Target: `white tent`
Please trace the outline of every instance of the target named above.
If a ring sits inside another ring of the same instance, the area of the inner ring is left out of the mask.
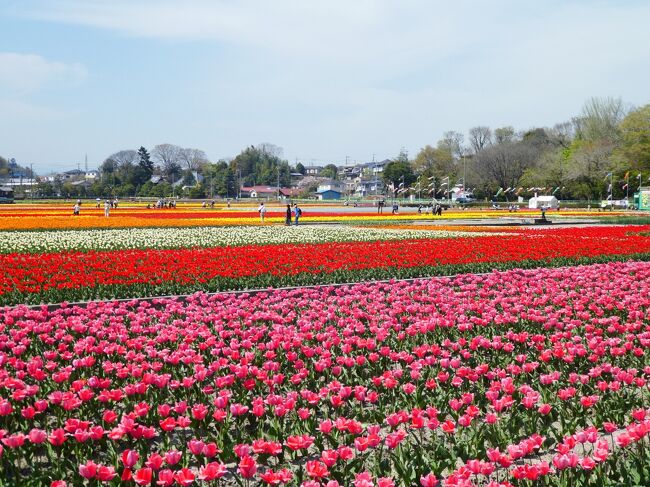
[[[552,209],[556,209],[559,207],[559,203],[558,199],[554,196],[550,195],[551,196],[537,196],[530,198],[529,203],[529,209],[540,209],[543,207]]]

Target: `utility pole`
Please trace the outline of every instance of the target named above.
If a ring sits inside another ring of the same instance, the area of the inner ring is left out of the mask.
[[[32,202],[34,199],[34,185],[35,179],[33,169],[33,163],[30,163],[31,183],[31,188],[30,193]]]
[[[463,194],[465,197],[467,193],[466,190],[466,161],[464,151],[462,155],[463,163]]]
[[[373,171],[375,178],[374,186],[375,188],[375,197],[378,193],[378,175],[377,166],[375,162],[375,155],[373,152],[372,157],[373,167]]]

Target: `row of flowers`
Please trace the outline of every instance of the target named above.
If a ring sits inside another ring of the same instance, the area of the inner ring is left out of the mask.
[[[73,250],[85,251],[90,250],[150,249],[233,246],[264,244],[318,243],[336,241],[363,241],[396,240],[427,238],[455,238],[467,236],[485,235],[489,233],[474,232],[470,234],[466,232],[447,230],[436,231],[435,228],[424,230],[403,227],[399,229],[343,226],[284,226],[270,225],[251,227],[211,227],[165,228],[97,229],[50,231],[12,231],[0,232],[0,253],[40,253]]]
[[[0,255],[0,304],[55,302],[120,297],[124,298],[185,293],[202,290],[208,291],[341,282],[354,282],[365,279],[401,278],[448,274],[464,271],[484,271],[499,268],[566,265],[570,263],[628,259],[632,256],[646,260],[650,254],[650,238],[642,232],[649,227],[599,227],[555,229],[538,232],[482,236],[471,238],[449,238],[367,242],[336,242],[312,244],[248,245],[229,247],[174,249],[135,249],[131,250],[45,253],[41,254],[14,253]]]
[[[0,469],[6,485],[79,485],[83,483],[169,486],[194,484],[388,487],[393,486],[552,485],[642,485],[650,474],[648,439],[650,431],[650,315],[650,263],[631,262],[438,278],[407,282],[368,283],[342,287],[271,290],[250,295],[192,295],[189,299],[93,303],[84,308],[63,305],[57,309],[17,307],[0,310]]]
[[[81,216],[72,216],[72,210],[62,212],[39,209],[12,211],[0,211],[0,230],[37,230],[99,228],[166,227],[215,226],[234,225],[260,225],[260,218],[256,211],[222,211],[198,209],[174,210],[121,209],[111,210],[110,218],[104,217],[103,210],[82,210]],[[398,215],[354,212],[323,211],[315,207],[303,209],[302,222],[379,223],[384,222],[430,220],[435,217],[426,214],[404,213]],[[503,212],[473,211],[446,211],[441,218],[455,220],[500,218],[504,216]],[[270,208],[266,215],[266,223],[284,223],[285,211],[275,208]],[[562,212],[553,218],[576,216],[588,214],[591,218],[597,215],[584,212]],[[539,212],[518,213],[519,217],[539,216]],[[608,212],[605,216],[613,215]]]

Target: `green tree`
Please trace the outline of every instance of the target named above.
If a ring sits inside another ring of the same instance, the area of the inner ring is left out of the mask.
[[[7,159],[1,156],[0,157],[0,178],[6,178],[10,177],[10,173]]]
[[[135,179],[133,183],[139,186],[144,184],[149,181],[153,174],[154,169],[154,165],[148,152],[145,147],[141,146],[137,152],[138,160],[137,167],[135,173]]]
[[[233,174],[237,174],[240,179],[241,184],[246,186],[259,185],[276,185],[279,178],[280,186],[288,186],[291,180],[290,175],[291,171],[288,162],[280,159],[278,155],[282,150],[271,144],[263,144],[259,147],[251,146],[245,149],[231,161],[230,166]]]
[[[456,171],[453,156],[449,146],[439,143],[437,148],[427,145],[419,151],[413,163],[414,168],[416,173],[420,174],[427,177],[435,176],[437,178],[442,178],[446,176],[453,175]]]
[[[611,98],[590,98],[583,107],[581,116],[575,120],[577,128],[576,130],[578,138],[589,141],[598,142],[607,141],[611,143],[617,142],[620,136],[620,123],[625,117],[627,111],[624,104],[620,98]]]
[[[303,175],[304,175],[306,170],[304,165],[302,163],[298,162],[295,167],[295,172],[299,173]]]
[[[47,181],[40,181],[37,183],[36,194],[40,197],[51,197],[55,195],[55,191],[53,186],[51,182]]]
[[[504,127],[498,128],[494,130],[494,138],[496,144],[500,144],[514,141],[515,136],[515,132],[513,126],[508,126]]]
[[[392,188],[395,196],[400,187],[409,187],[417,179],[415,175],[411,164],[405,151],[401,151],[398,157],[390,161],[384,168],[382,175],[383,180],[386,185]]]
[[[621,123],[619,128],[621,136],[621,144],[615,152],[617,159],[622,167],[639,171],[646,171],[650,170],[650,103],[628,114]]]
[[[327,164],[320,173],[320,176],[332,179],[337,179],[338,175],[338,169],[336,165],[332,164]]]

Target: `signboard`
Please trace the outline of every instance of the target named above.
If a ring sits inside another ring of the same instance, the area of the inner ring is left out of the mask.
[[[635,204],[639,210],[650,210],[650,188],[641,188],[639,192],[634,195]]]

